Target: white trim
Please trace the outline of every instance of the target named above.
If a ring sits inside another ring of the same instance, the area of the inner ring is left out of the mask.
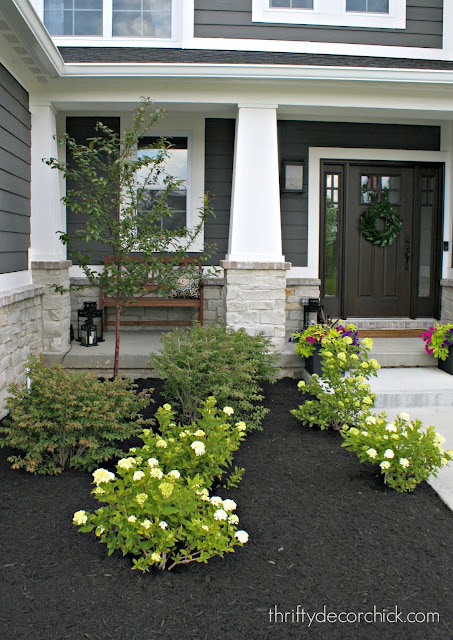
[[[0,296],[2,292],[7,291],[32,284],[32,274],[30,270],[22,271],[0,274]]]
[[[443,253],[442,278],[452,278],[453,269],[449,268],[452,254],[451,240],[452,228],[452,154],[448,152],[395,150],[381,149],[359,149],[311,147],[309,151],[308,184],[308,237],[307,244],[309,248],[307,267],[293,267],[288,273],[288,277],[319,278],[319,233],[320,211],[320,176],[321,160],[352,160],[398,162],[436,162],[445,164],[444,212],[444,220],[443,239],[449,242],[449,251]]]
[[[389,0],[389,14],[346,11],[346,0],[314,0],[312,9],[283,9],[271,8],[269,0],[252,0],[252,22],[275,23],[302,25],[346,26],[377,29],[406,29],[406,0]]]

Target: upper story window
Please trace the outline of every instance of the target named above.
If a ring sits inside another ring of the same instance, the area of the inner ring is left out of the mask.
[[[363,27],[373,29],[387,28],[392,29],[404,29],[406,25],[406,0],[252,0],[252,22],[283,24],[357,27]]]
[[[152,37],[169,38],[171,35],[171,0],[113,0],[113,15],[112,32],[113,36],[140,37]]]
[[[355,12],[380,13],[389,14],[389,0],[346,0],[346,11]]]
[[[50,34],[55,36],[66,35],[72,36],[77,35],[102,35],[103,19],[103,11],[102,0],[45,0],[44,5],[44,23]]]
[[[171,39],[175,17],[175,8],[176,0],[32,0],[34,5],[43,18],[44,23],[51,36],[60,37],[69,36],[115,38],[144,38]]]

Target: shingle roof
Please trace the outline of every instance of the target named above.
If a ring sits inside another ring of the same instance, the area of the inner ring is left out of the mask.
[[[121,63],[138,64],[149,63],[172,64],[226,64],[315,66],[387,68],[412,69],[453,70],[453,62],[440,60],[414,59],[383,57],[294,53],[221,50],[208,50],[165,48],[123,47],[58,47],[66,63],[104,63],[117,64]]]

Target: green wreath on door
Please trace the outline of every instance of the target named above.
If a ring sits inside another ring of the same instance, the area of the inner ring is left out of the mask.
[[[362,215],[360,221],[360,228],[365,239],[375,245],[383,247],[392,244],[400,232],[403,224],[398,212],[389,202],[387,193],[384,190],[381,195],[381,200],[377,202],[375,194],[373,198],[373,203]],[[381,217],[385,220],[385,227],[382,231],[377,229],[377,223]]]

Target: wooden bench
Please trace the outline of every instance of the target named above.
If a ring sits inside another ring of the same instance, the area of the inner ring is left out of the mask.
[[[148,283],[146,287],[147,291],[143,295],[127,299],[127,308],[133,307],[156,308],[189,308],[198,309],[198,322],[203,326],[203,284],[201,278],[198,282],[199,297],[165,297],[155,294],[156,286],[153,282],[154,275],[151,269]],[[108,308],[117,306],[114,298],[105,293],[101,287],[99,299],[99,308],[103,310],[104,318],[104,331],[106,332],[109,325],[115,325],[115,320],[108,320]],[[124,325],[172,325],[185,326],[194,324],[192,320],[170,320],[138,320],[120,321]],[[184,267],[196,265],[201,269],[200,258],[190,257],[186,257],[175,268],[180,269],[183,275],[184,271]],[[106,257],[104,260],[105,266],[113,262],[113,257]],[[160,257],[161,262],[168,262],[172,258],[164,257]],[[143,260],[140,256],[134,257],[129,260]]]

